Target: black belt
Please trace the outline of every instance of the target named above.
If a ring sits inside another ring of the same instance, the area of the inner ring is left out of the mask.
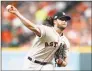
[[[49,64],[47,62],[43,62],[36,60],[33,62],[43,65]],[[31,61],[32,61],[32,58],[30,57],[27,58]]]

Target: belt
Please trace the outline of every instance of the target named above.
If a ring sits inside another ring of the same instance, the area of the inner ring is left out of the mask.
[[[36,60],[34,60],[34,62],[39,64],[44,65],[49,64],[47,62],[43,62]],[[31,61],[32,61],[32,58],[30,57],[27,58]]]

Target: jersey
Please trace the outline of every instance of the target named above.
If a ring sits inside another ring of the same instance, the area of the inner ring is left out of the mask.
[[[27,55],[28,58],[28,56],[39,61],[44,62],[51,62],[54,57],[55,52],[57,51],[61,43],[63,44],[66,43],[67,44],[68,43],[69,44],[66,38],[64,37],[66,36],[61,36],[57,33],[53,27],[51,27],[43,25],[39,25],[37,26],[41,32],[41,36],[42,37],[36,36],[33,42],[32,46],[29,51]],[[69,45],[66,46],[69,47]]]

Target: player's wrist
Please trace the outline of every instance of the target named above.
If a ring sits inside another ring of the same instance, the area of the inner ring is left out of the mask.
[[[15,12],[15,15],[19,16],[21,14],[18,12],[19,11]]]

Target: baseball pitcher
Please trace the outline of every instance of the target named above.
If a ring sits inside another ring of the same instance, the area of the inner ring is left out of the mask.
[[[70,17],[65,15],[65,13],[59,12],[55,14],[52,18],[47,20],[49,24],[53,25],[51,27],[43,25],[36,25],[21,15],[19,11],[13,6],[11,5],[9,5],[5,8],[9,11],[8,12],[12,13],[18,17],[22,22],[25,26],[35,33],[36,36],[33,42],[32,47],[30,47],[29,51],[26,57],[25,58],[24,65],[23,69],[28,70],[54,70],[55,67],[54,66],[52,62],[52,60],[55,56],[55,58],[57,65],[61,67],[62,66],[66,66],[67,64],[67,60],[68,52],[70,45],[68,39],[64,36],[63,31],[67,26],[67,20],[68,22],[71,18]],[[59,52],[60,49],[62,53],[60,54],[56,53]]]

